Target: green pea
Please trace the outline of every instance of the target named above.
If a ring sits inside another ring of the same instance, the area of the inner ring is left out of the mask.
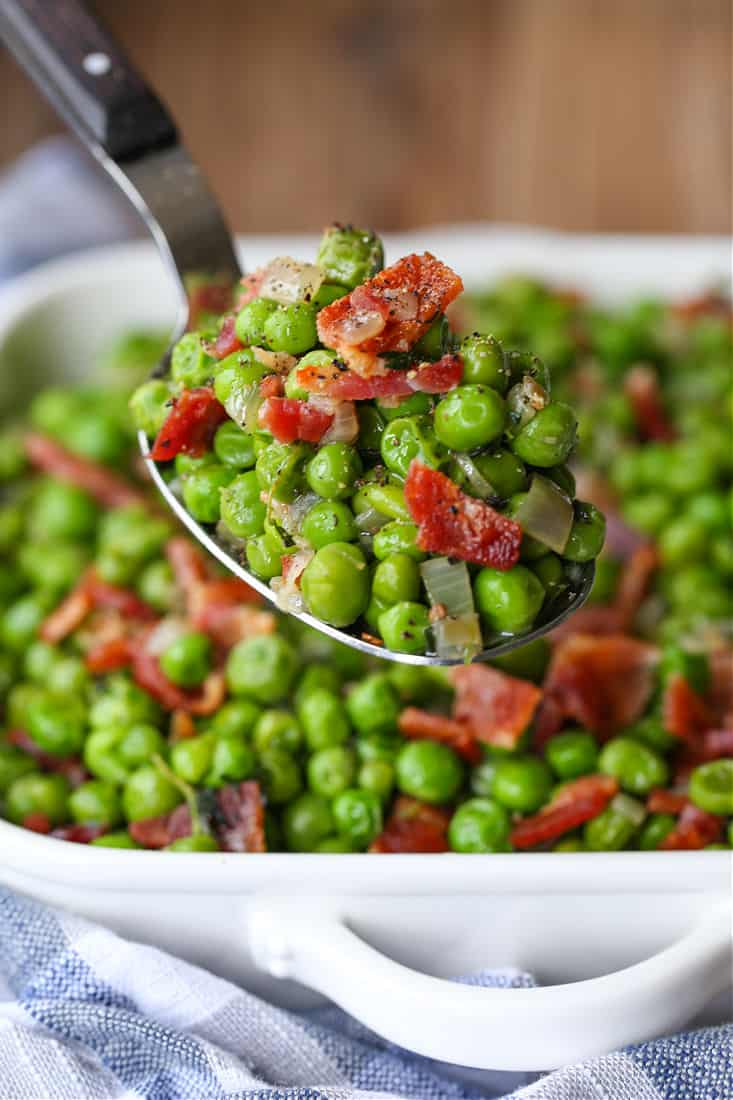
[[[316,310],[312,304],[298,302],[290,305],[279,306],[264,321],[263,330],[267,346],[277,352],[283,352],[293,355],[301,355],[313,348],[318,341],[316,326]]]
[[[235,332],[238,339],[246,346],[262,346],[266,345],[265,326],[268,317],[277,310],[278,306],[276,302],[263,298],[255,298],[246,303],[238,313],[235,322]]]
[[[406,504],[403,489],[398,485],[390,483],[381,483],[374,481],[362,485],[352,500],[352,509],[356,515],[372,508],[383,515],[396,520],[411,522],[412,518]]]
[[[655,715],[647,715],[625,730],[625,734],[639,741],[655,752],[667,753],[678,744],[678,740],[666,732],[660,718]]]
[[[347,854],[359,850],[350,837],[344,834],[340,834],[326,837],[322,840],[318,842],[313,851],[320,854]]]
[[[213,451],[207,451],[200,455],[189,455],[182,452],[177,455],[174,460],[175,475],[184,480],[192,473],[197,471],[203,467],[212,465],[216,463],[216,457]]]
[[[570,780],[595,771],[598,763],[598,746],[594,737],[586,731],[578,730],[557,734],[549,740],[545,749],[546,759],[560,780]]]
[[[249,471],[234,478],[227,487],[221,491],[221,520],[231,533],[240,538],[250,538],[261,534],[263,530],[267,511],[266,506],[260,498],[261,490],[257,474],[253,471]]]
[[[535,355],[529,352],[518,350],[512,350],[506,353],[506,361],[509,371],[509,385],[520,384],[527,375],[549,393],[550,387],[550,374],[545,364]]]
[[[522,461],[530,465],[543,468],[556,466],[565,462],[575,447],[577,423],[573,410],[566,404],[556,402],[548,405],[536,412],[535,416],[519,430],[513,439],[511,445],[514,452]]]
[[[661,686],[665,686],[672,676],[679,675],[686,679],[696,692],[706,695],[710,686],[710,665],[706,654],[685,648],[676,643],[665,645],[662,651],[658,667],[658,675]]]
[[[548,469],[543,470],[543,476],[547,479],[555,483],[571,500],[575,497],[576,489],[576,480],[574,474],[567,465],[562,464]]]
[[[5,703],[5,720],[9,728],[28,729],[28,713],[36,703],[44,697],[44,691],[36,684],[21,682],[12,685],[8,691]]]
[[[720,491],[709,490],[697,494],[690,499],[686,508],[686,515],[707,530],[713,532],[725,532],[730,530],[731,522],[725,495]]]
[[[306,699],[312,692],[323,689],[338,697],[342,686],[342,678],[338,671],[335,667],[320,662],[307,665],[299,678],[294,697],[296,707],[299,711]]]
[[[397,723],[400,711],[400,699],[386,674],[376,673],[366,677],[354,685],[346,701],[347,712],[353,726],[360,735],[367,736],[394,733],[397,729]]]
[[[168,679],[181,687],[195,687],[202,683],[211,669],[212,649],[210,638],[202,632],[190,631],[179,636],[162,651],[159,658],[160,667]]]
[[[319,795],[306,791],[288,806],[283,813],[283,828],[286,845],[289,851],[303,852],[314,851],[320,843],[334,831],[333,815],[328,801]]]
[[[68,819],[68,801],[70,790],[68,782],[64,776],[57,774],[44,774],[32,771],[15,779],[10,785],[6,793],[4,811],[9,820],[17,824],[22,824],[24,820],[32,814],[40,813],[46,816],[52,826],[60,825]]]
[[[170,765],[174,772],[187,783],[194,785],[200,784],[204,776],[210,770],[216,741],[215,735],[210,732],[180,740],[172,746],[170,754]]]
[[[601,751],[598,761],[599,770],[618,779],[620,784],[624,790],[636,795],[646,795],[652,788],[665,786],[669,775],[666,763],[654,750],[628,737],[617,737],[608,741]]]
[[[93,846],[108,848],[137,849],[141,849],[141,845],[135,842],[126,830],[121,830],[104,834],[91,840]]]
[[[273,546],[272,541],[265,535],[260,535],[248,540],[246,547],[246,555],[249,568],[261,579],[269,580],[282,574],[282,556],[279,550]]]
[[[344,790],[334,798],[332,812],[336,826],[340,833],[348,837],[356,849],[364,850],[382,830],[382,810],[380,798],[369,790],[352,788]]]
[[[144,562],[160,552],[172,532],[167,520],[153,518],[142,505],[133,505],[108,512],[102,519],[99,526],[98,545],[100,549],[113,551],[137,564]]]
[[[717,465],[714,455],[696,442],[683,441],[671,448],[664,476],[660,483],[665,485],[668,490],[676,494],[688,496],[708,489],[715,485],[718,475]]]
[[[297,761],[292,755],[281,749],[272,748],[260,754],[259,763],[259,775],[268,804],[279,805],[291,802],[299,793],[303,787],[301,770]]]
[[[8,482],[18,479],[24,472],[27,465],[22,437],[18,431],[8,428],[0,432],[0,482]]]
[[[258,455],[255,469],[261,488],[271,493],[274,499],[285,502],[292,501],[303,488],[305,465],[313,449],[303,443],[283,444],[275,442],[264,448]]]
[[[312,303],[317,312],[343,297],[349,293],[349,288],[344,285],[324,282],[312,298]]]
[[[309,750],[315,751],[344,743],[350,736],[350,725],[345,706],[340,697],[326,688],[315,687],[303,697],[298,707],[298,714]]]
[[[397,788],[404,793],[430,803],[439,803],[451,801],[457,794],[463,782],[464,776],[464,768],[459,756],[445,744],[425,740],[409,742],[400,750],[395,762]]]
[[[34,539],[84,539],[94,532],[99,514],[97,506],[88,494],[72,485],[56,481],[48,480],[42,482],[35,492],[31,502],[28,523],[29,532]]]
[[[648,491],[628,498],[623,502],[622,513],[625,520],[634,528],[650,536],[655,536],[670,519],[674,509],[674,503],[670,497],[659,491]]]
[[[46,683],[49,691],[61,697],[68,696],[82,696],[89,684],[90,677],[82,660],[76,657],[59,657],[50,669]]]
[[[593,603],[611,603],[616,593],[621,571],[620,562],[602,554],[597,560],[594,580],[589,599]]]
[[[23,670],[28,679],[44,684],[54,663],[58,660],[58,652],[56,648],[48,643],[39,640],[32,643],[25,652],[23,663]]]
[[[400,601],[381,613],[378,619],[379,631],[386,647],[392,651],[418,654],[425,653],[427,646],[427,631],[430,625],[428,609],[422,604],[412,601]]]
[[[248,738],[253,732],[255,726],[262,712],[259,706],[247,699],[228,700],[221,706],[211,718],[209,728],[218,735]]]
[[[210,852],[219,850],[219,845],[215,838],[207,833],[196,833],[191,835],[179,838],[165,846],[164,850],[171,852]]]
[[[294,714],[288,710],[280,709],[272,709],[264,712],[259,718],[253,730],[253,745],[256,751],[260,753],[271,748],[282,749],[291,753],[297,752],[301,746],[303,738],[300,726]]]
[[[91,705],[89,713],[89,723],[94,728],[128,727],[138,723],[149,723],[154,724],[159,720],[161,713],[160,708],[148,693],[131,682],[126,676],[108,677],[105,692],[97,697]]]
[[[129,445],[128,437],[114,415],[98,409],[80,412],[63,427],[59,434],[64,445],[76,454],[102,464],[116,466],[123,462],[127,456]]]
[[[493,780],[496,769],[497,757],[492,755],[492,756],[482,761],[471,769],[469,780],[470,789],[472,793],[480,798],[490,798]]]
[[[401,601],[416,601],[420,591],[420,574],[415,560],[407,554],[395,553],[386,557],[377,565],[372,582],[372,595],[385,602],[388,606]]]
[[[31,424],[39,430],[55,436],[58,432],[78,411],[81,405],[81,400],[78,392],[70,388],[61,388],[49,387],[40,391],[32,400],[29,411]]]
[[[257,636],[240,642],[230,651],[227,662],[226,673],[229,690],[235,696],[243,695],[265,705],[273,704],[288,695],[297,671],[297,656],[289,642],[281,636],[272,634]]]
[[[309,391],[299,384],[297,378],[298,373],[304,366],[306,360],[315,355],[319,356],[325,355],[330,362],[332,357],[324,352],[317,351],[309,353],[305,356],[291,369],[286,378],[284,384],[285,396],[290,399],[297,400],[307,400],[309,396]]]
[[[583,839],[586,846],[590,851],[611,851],[623,849],[629,843],[636,829],[634,822],[626,815],[618,812],[610,805],[596,817],[587,822],[583,829]]]
[[[170,812],[183,800],[179,790],[151,764],[144,764],[132,772],[125,783],[122,795],[122,805],[125,818],[128,822],[144,820]]]
[[[170,372],[173,380],[185,389],[203,386],[210,380],[214,373],[216,362],[203,348],[201,334],[197,332],[187,332],[174,346],[171,357]]]
[[[661,532],[658,543],[664,565],[673,568],[692,564],[703,559],[709,547],[709,533],[692,518],[682,515],[668,523]]]
[[[365,611],[369,598],[369,577],[366,560],[362,551],[350,543],[334,542],[318,550],[302,574],[301,591],[308,610],[316,617],[336,627],[344,627],[355,621]]]
[[[373,232],[359,229],[349,225],[334,224],[326,229],[319,245],[316,262],[324,272],[327,282],[339,284],[349,291],[373,276],[384,266],[384,254],[381,241]]]
[[[357,773],[357,783],[358,787],[376,796],[380,801],[385,802],[390,796],[394,786],[395,777],[393,765],[385,760],[374,759],[365,761],[361,764]]]
[[[176,594],[176,584],[172,569],[169,563],[164,560],[157,560],[148,564],[139,575],[137,589],[142,599],[155,609],[162,612],[169,611],[173,606]]]
[[[563,554],[566,559],[576,562],[584,562],[592,560],[600,553],[605,537],[605,517],[593,504],[575,500],[574,505],[574,521]]]
[[[381,436],[381,456],[387,468],[401,477],[406,478],[411,462],[415,459],[432,468],[437,468],[444,459],[445,453],[439,444],[428,418],[404,416],[390,421],[385,428]]]
[[[184,482],[182,492],[184,504],[189,512],[199,523],[215,524],[220,516],[220,492],[232,481],[234,474],[232,468],[218,464],[210,464],[192,473]]]
[[[249,400],[254,394],[259,383],[267,372],[267,368],[256,360],[251,350],[246,349],[231,354],[218,363],[214,379],[214,390],[216,398],[225,406],[233,419],[240,419],[244,414]]]
[[[544,761],[535,756],[513,756],[498,759],[491,786],[491,792],[494,799],[507,809],[531,815],[548,800],[552,785],[552,775]]]
[[[486,480],[498,498],[507,499],[517,493],[522,492],[528,488],[528,477],[526,469],[522,461],[510,451],[503,449],[497,449],[481,453],[473,457],[473,461],[482,477]],[[471,492],[470,486],[457,479],[462,484],[465,491]]]
[[[27,718],[28,732],[36,744],[45,752],[62,757],[80,752],[84,739],[85,728],[83,707],[72,705],[73,700],[64,700],[49,694],[45,694],[29,705]]]
[[[36,764],[32,757],[11,745],[0,742],[0,795],[4,795],[12,783],[21,776],[36,770]]]
[[[362,464],[358,452],[350,445],[343,443],[331,443],[319,448],[306,467],[306,479],[311,489],[323,498],[334,500],[344,499],[352,494],[356,480],[362,472]]]
[[[374,535],[373,544],[373,554],[381,562],[392,555],[409,555],[415,562],[423,562],[428,555],[417,546],[418,527],[414,524],[395,521],[386,524]]]
[[[587,850],[582,837],[577,835],[570,834],[560,839],[553,847],[551,851],[556,852],[574,853]]]
[[[568,580],[562,562],[558,556],[553,553],[548,553],[531,563],[529,567],[543,585],[546,599],[550,601],[566,589],[568,585]]]
[[[458,808],[451,819],[448,831],[448,840],[452,851],[466,853],[492,853],[510,850],[508,841],[510,824],[509,816],[504,808],[490,798],[474,798],[462,803]]]
[[[459,353],[463,362],[463,382],[469,384],[484,384],[504,395],[508,387],[510,371],[501,344],[494,337],[476,333],[463,339],[460,346]]]
[[[203,782],[206,787],[219,788],[233,782],[239,782],[247,779],[255,775],[256,765],[255,755],[252,748],[240,737],[229,735],[219,737],[215,739],[209,771],[205,776]]]
[[[308,785],[315,793],[327,798],[333,798],[342,791],[346,790],[354,781],[356,767],[353,750],[343,745],[333,745],[316,751],[309,759],[307,766]]]
[[[314,505],[305,516],[302,527],[302,533],[313,548],[317,550],[334,542],[350,542],[359,537],[353,513],[346,503],[339,500],[332,501],[322,501]]]
[[[139,430],[143,431],[148,438],[155,438],[162,427],[170,410],[172,391],[168,382],[162,379],[152,379],[145,382],[135,390],[130,400],[130,409],[134,425]]]
[[[447,447],[456,451],[471,451],[487,445],[502,434],[507,413],[502,398],[495,390],[483,385],[463,385],[449,392],[437,405],[434,416],[435,433],[439,441]]]
[[[644,824],[638,839],[638,848],[645,851],[658,849],[662,842],[676,826],[676,818],[669,814],[651,814]]]
[[[252,436],[233,421],[229,420],[221,424],[214,435],[213,448],[219,462],[227,466],[231,466],[237,469],[248,469],[254,466],[255,462],[254,442]]]
[[[7,505],[0,508],[0,553],[7,553],[15,550],[23,533],[25,522],[23,509],[15,505]]]
[[[433,399],[431,395],[419,391],[409,396],[401,399],[388,398],[381,401],[376,400],[376,408],[382,420],[388,423],[398,419],[424,417],[433,410]]]
[[[112,828],[120,824],[122,820],[122,809],[119,796],[115,786],[102,780],[91,780],[79,785],[70,795],[68,801],[69,810],[74,821],[81,824],[91,823],[103,825]]]
[[[721,758],[699,766],[692,771],[689,782],[689,797],[698,807],[710,813],[729,816],[733,815],[733,759]]]
[[[545,592],[538,578],[528,569],[520,564],[509,570],[502,571],[487,567],[481,569],[474,582],[474,593],[478,610],[485,624],[493,631],[503,634],[519,634],[529,629],[534,622],[544,600]]]
[[[381,437],[384,430],[384,420],[379,411],[374,405],[366,402],[358,402],[357,407],[357,415],[359,426],[358,446],[361,450],[371,452],[379,452],[381,448]]]

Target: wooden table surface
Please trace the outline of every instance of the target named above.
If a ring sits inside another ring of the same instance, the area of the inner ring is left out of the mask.
[[[259,0],[100,0],[96,5],[174,112],[196,157],[205,165],[234,226],[245,231],[317,229],[331,219],[353,220],[386,229],[438,221],[486,219],[595,230],[729,232],[731,228],[731,6],[728,0],[367,0]],[[57,126],[51,114],[5,54],[0,55],[0,166]]]

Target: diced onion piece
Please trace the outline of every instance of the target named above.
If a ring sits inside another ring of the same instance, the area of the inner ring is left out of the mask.
[[[260,296],[284,304],[291,304],[311,300],[321,285],[324,277],[322,269],[316,265],[298,261],[288,256],[274,258],[264,270],[262,283],[259,292]]]
[[[553,482],[542,476],[535,473],[528,493],[515,514],[514,518],[520,525],[525,533],[537,539],[559,554],[563,553],[572,527],[574,515],[572,503],[565,493]]]
[[[483,643],[478,615],[473,612],[455,617],[447,617],[439,620],[433,624],[432,629],[435,645],[435,652],[439,657],[452,660],[469,659],[481,651]]]
[[[188,629],[183,619],[171,616],[161,620],[148,635],[145,641],[145,651],[154,656],[159,656],[173,643],[186,633]]]
[[[314,556],[314,551],[310,549],[300,549],[283,559],[287,569],[283,576],[273,578],[270,582],[270,586],[276,595],[275,604],[281,610],[288,613],[301,613],[305,607],[304,601],[300,590],[300,579],[303,572]]]
[[[244,551],[246,544],[246,539],[234,535],[228,527],[221,520],[217,523],[216,530],[216,539],[229,550],[233,550]]]
[[[542,386],[529,374],[525,374],[521,382],[514,385],[509,391],[506,399],[512,424],[517,429],[521,428],[549,403],[549,396],[547,390]]]
[[[374,508],[370,507],[356,514],[355,520],[358,530],[373,535],[389,522],[390,518]]]
[[[299,534],[305,517],[308,512],[321,498],[314,492],[308,492],[300,495],[291,504],[273,499],[269,500],[271,513],[276,523],[292,536]]]
[[[385,320],[380,312],[372,310],[365,310],[343,318],[339,324],[339,337],[342,344],[355,346],[380,334],[385,327]]]
[[[296,357],[284,352],[276,352],[254,345],[251,349],[255,359],[269,370],[282,375],[287,375],[297,363]]]
[[[307,404],[312,405],[320,410],[333,416],[333,421],[321,439],[319,445],[337,442],[353,443],[357,438],[359,433],[359,423],[354,402],[335,399],[324,395],[311,394]]]
[[[637,828],[644,820],[646,816],[646,810],[642,803],[635,799],[623,793],[619,793],[613,798],[609,804],[609,808],[628,819]]]
[[[385,291],[384,300],[389,303],[389,316],[392,321],[410,321],[416,319],[418,315],[420,302],[417,293],[411,290],[404,290],[400,291]]]
[[[262,400],[257,383],[242,385],[235,382],[224,404],[227,414],[241,427],[251,432],[257,430],[257,416]]]
[[[467,454],[461,453],[456,453],[454,457],[457,464],[465,476],[473,495],[477,496],[479,499],[486,500],[497,495],[491,485],[483,476],[471,458]]]
[[[422,579],[432,605],[443,609],[446,616],[457,618],[472,614],[475,610],[468,568],[465,561],[451,563],[447,557],[430,558],[419,566]]]

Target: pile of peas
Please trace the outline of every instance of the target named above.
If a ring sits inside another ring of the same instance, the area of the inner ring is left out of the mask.
[[[336,628],[351,627],[377,637],[390,650],[420,654],[434,648],[429,616],[430,604],[419,566],[430,556],[417,546],[417,528],[406,505],[403,487],[413,458],[446,474],[470,495],[482,496],[507,517],[520,514],[535,476],[550,479],[567,512],[569,529],[560,555],[537,537],[524,534],[520,563],[507,571],[470,565],[471,603],[461,614],[479,615],[485,640],[528,632],[554,599],[573,583],[575,568],[599,555],[606,529],[601,512],[591,504],[574,500],[576,482],[566,464],[576,444],[576,417],[568,403],[550,399],[550,373],[535,355],[506,350],[498,339],[475,332],[459,340],[442,314],[408,354],[394,355],[388,365],[400,371],[456,351],[464,365],[461,383],[440,397],[420,392],[401,400],[358,401],[359,432],[354,442],[280,443],[257,423],[257,386],[272,368],[259,360],[256,348],[297,358],[284,383],[286,397],[306,401],[309,395],[297,382],[297,371],[310,365],[332,366],[337,354],[319,344],[316,323],[319,310],[347,294],[383,266],[383,250],[378,238],[359,230],[333,226],[325,233],[315,261],[324,279],[315,294],[288,305],[257,296],[236,312],[235,331],[244,348],[219,361],[208,353],[216,330],[188,332],[173,351],[170,379],[148,381],[133,395],[132,408],[137,425],[153,440],[163,424],[171,402],[182,390],[210,385],[232,418],[218,427],[210,448],[198,458],[179,453],[168,473],[192,516],[200,523],[218,525],[219,534],[256,576],[272,583],[282,576],[282,558],[303,547],[314,552],[299,585],[305,609]],[[283,508],[302,501],[307,507],[294,528],[283,517]],[[469,458],[485,490],[479,490],[459,459]]]

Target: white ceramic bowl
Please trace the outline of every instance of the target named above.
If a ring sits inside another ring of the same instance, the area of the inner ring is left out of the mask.
[[[715,997],[731,988],[730,902],[733,855],[727,852],[404,856],[180,854],[100,849],[61,843],[0,822],[0,881],[25,893],[102,921],[132,938],[160,945],[287,1005],[314,1003],[312,991],[324,993],[378,1032],[407,1048],[465,1066],[500,1069],[546,1069],[683,1026]],[[175,301],[151,245],[135,243],[48,264],[0,293],[0,410],[18,407],[39,384],[87,375],[97,351],[129,326],[169,324]],[[461,230],[436,230],[389,242],[391,255],[426,246],[452,264],[472,283],[508,270],[531,271],[617,301],[646,292],[680,297],[728,276],[729,244],[723,240],[588,238],[467,227]],[[452,984],[444,979],[489,965],[531,969],[544,989],[487,990]],[[258,238],[241,242],[250,267],[283,250],[307,254],[313,242]]]

